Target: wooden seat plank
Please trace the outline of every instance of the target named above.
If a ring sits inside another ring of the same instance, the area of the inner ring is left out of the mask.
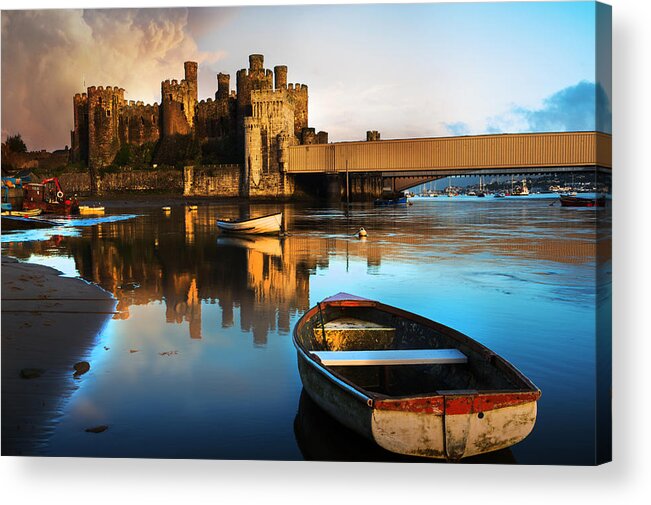
[[[314,351],[310,352],[325,366],[357,366],[380,365],[411,365],[434,364],[458,364],[467,363],[467,356],[457,349],[411,349],[409,350],[374,350],[352,351]]]

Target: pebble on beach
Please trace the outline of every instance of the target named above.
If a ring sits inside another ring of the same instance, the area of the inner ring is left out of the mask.
[[[78,377],[84,374],[90,370],[90,365],[87,361],[82,361],[77,363],[73,367],[75,371],[74,376],[74,377]]]

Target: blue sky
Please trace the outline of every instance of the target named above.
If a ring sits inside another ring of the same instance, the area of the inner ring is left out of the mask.
[[[31,148],[58,148],[68,143],[72,120],[71,95],[91,85],[119,85],[126,89],[127,98],[152,102],[160,100],[160,81],[167,78],[182,78],[182,62],[187,59],[199,61],[199,98],[211,97],[216,89],[216,72],[231,73],[231,89],[235,88],[235,71],[248,65],[248,54],[264,53],[266,68],[287,64],[289,82],[307,83],[310,90],[309,125],[329,132],[331,141],[364,139],[366,130],[379,130],[384,138],[416,137],[516,131],[595,129],[594,102],[609,110],[610,82],[595,90],[595,4],[591,2],[506,2],[488,3],[349,5],[124,10],[120,11],[61,11],[3,12],[2,55],[2,122],[3,136],[20,131]],[[610,118],[600,121],[600,129],[610,130]]]

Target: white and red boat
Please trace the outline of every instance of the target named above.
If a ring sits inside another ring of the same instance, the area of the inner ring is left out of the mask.
[[[342,293],[321,302],[306,312],[294,327],[293,340],[298,353],[298,367],[305,391],[325,411],[342,424],[386,449],[395,453],[439,459],[456,460],[509,447],[526,438],[534,427],[540,390],[510,363],[481,344],[453,329],[425,318],[379,302]]]

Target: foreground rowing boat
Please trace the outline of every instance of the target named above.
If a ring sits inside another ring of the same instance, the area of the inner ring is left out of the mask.
[[[474,340],[450,328],[419,316],[375,301],[341,293],[323,301],[304,314],[295,327],[293,337],[298,353],[298,368],[305,390],[318,405],[341,423],[390,451],[401,454],[453,460],[506,448],[524,439],[531,431],[535,423],[540,390],[511,364]]]
[[[223,231],[235,233],[258,234],[265,234],[280,233],[282,226],[282,212],[256,218],[230,221],[226,220],[217,220],[217,227]]]

